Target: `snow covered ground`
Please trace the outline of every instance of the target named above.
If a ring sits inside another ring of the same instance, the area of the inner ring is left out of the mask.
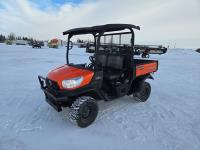
[[[59,150],[73,149],[104,150],[102,149],[113,150],[131,150],[135,149],[140,150],[200,150],[200,61],[200,54],[191,50],[169,50],[166,55],[159,56],[155,55],[151,57],[159,60],[159,70],[154,75],[155,80],[150,82],[152,86],[152,93],[149,100],[145,103],[138,103],[133,100],[131,96],[122,98],[111,102],[99,102],[100,111],[97,119],[92,125],[87,128],[79,128],[70,123],[66,118],[67,108],[59,114],[44,101],[44,96],[40,88],[37,77],[37,74],[46,75],[49,70],[65,63],[65,48],[55,49],[33,49],[27,46],[8,46],[1,44],[0,47],[0,150]]]

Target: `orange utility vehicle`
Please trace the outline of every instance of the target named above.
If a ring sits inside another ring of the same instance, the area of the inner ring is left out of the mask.
[[[144,102],[150,97],[151,87],[149,83],[144,80],[154,78],[150,75],[158,70],[158,60],[140,59],[135,59],[134,55],[138,54],[140,48],[135,49],[134,44],[135,38],[133,29],[140,30],[141,27],[130,24],[109,24],[105,25],[73,29],[63,32],[63,35],[68,35],[66,58],[67,62],[66,64],[51,71],[46,78],[38,76],[41,88],[44,92],[47,102],[59,112],[64,107],[68,107],[70,108],[68,116],[71,121],[82,127],[87,127],[94,121],[98,113],[98,106],[97,101],[100,100],[110,101],[123,96],[129,95],[133,95],[134,99],[138,101]],[[89,44],[88,48],[94,49],[94,53],[89,57],[89,63],[77,64],[69,62],[70,53],[74,43],[70,39],[74,36],[86,34],[91,34],[94,38],[94,42]],[[124,35],[129,35],[130,39],[125,39],[125,43],[129,42],[129,44],[123,44],[122,37]],[[167,49],[161,46],[159,50],[165,53]],[[114,37],[117,38],[118,43],[114,42]],[[111,37],[108,42],[104,39]]]

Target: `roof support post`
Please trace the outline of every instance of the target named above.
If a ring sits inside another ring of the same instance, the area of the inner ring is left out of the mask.
[[[72,36],[70,33],[68,36],[67,44],[66,57],[66,63],[69,64],[69,43]]]

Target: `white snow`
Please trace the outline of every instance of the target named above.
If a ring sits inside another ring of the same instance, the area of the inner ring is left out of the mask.
[[[105,149],[110,150],[131,150],[135,149],[140,150],[200,150],[200,100],[199,96],[200,92],[200,54],[192,50],[186,50],[182,49],[170,50],[166,54],[161,56],[155,55],[151,57],[159,60],[159,70],[153,75],[155,80],[151,81],[152,91],[150,98],[146,103],[136,103],[131,96],[122,98],[108,102],[103,101],[99,102],[100,111],[97,120],[90,126],[86,128],[80,128],[75,126],[68,121],[66,117],[67,109],[59,113],[46,103],[37,78],[37,74],[45,75],[52,69],[65,63],[65,48],[55,49],[50,49],[46,48],[40,49],[33,49],[27,46],[7,46],[0,43],[0,150],[58,150],[74,149],[101,150]]]

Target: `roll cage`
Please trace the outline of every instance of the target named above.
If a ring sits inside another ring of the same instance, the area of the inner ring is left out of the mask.
[[[66,60],[68,65],[69,63],[69,57],[70,43],[70,39],[75,35],[92,34],[94,38],[94,53],[98,54],[100,45],[100,40],[102,36],[106,36],[110,35],[111,36],[115,35],[119,35],[119,39],[120,39],[119,43],[121,43],[121,35],[126,34],[131,34],[131,45],[128,47],[130,47],[131,55],[135,54],[134,53],[134,45],[135,37],[133,29],[141,30],[140,29],[140,28],[141,27],[130,24],[105,24],[107,25],[102,25],[89,27],[79,28],[71,29],[64,32],[63,31],[63,35],[68,35],[67,45]],[[128,31],[130,32],[126,32],[108,33],[110,32],[121,31],[126,29],[130,30]],[[98,55],[95,55],[95,58],[97,61],[96,56]]]

